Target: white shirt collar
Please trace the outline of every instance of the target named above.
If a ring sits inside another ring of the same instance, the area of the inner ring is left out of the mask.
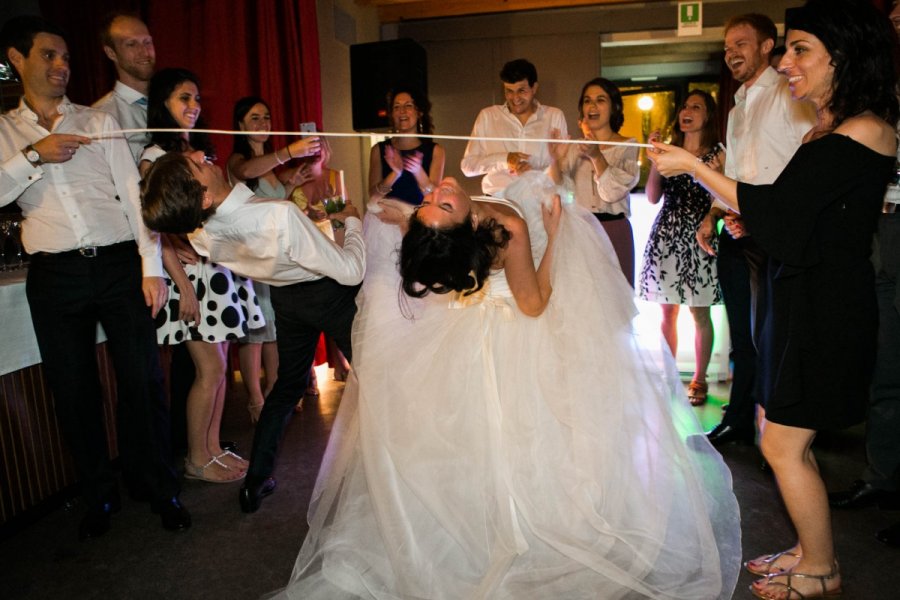
[[[231,191],[228,195],[216,209],[215,214],[221,216],[226,216],[238,209],[240,205],[244,204],[255,195],[245,184],[240,182],[235,184]]]
[[[142,99],[146,99],[145,95],[123,83],[121,80],[117,80],[114,88],[114,92],[125,100],[129,104],[133,104]]]

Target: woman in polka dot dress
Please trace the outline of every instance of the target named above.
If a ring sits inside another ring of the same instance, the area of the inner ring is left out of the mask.
[[[163,262],[168,275],[169,300],[156,319],[158,344],[186,344],[196,368],[196,375],[187,400],[188,453],[184,463],[186,478],[218,483],[240,481],[245,475],[248,461],[221,448],[219,435],[224,399],[228,343],[246,336],[249,330],[264,326],[265,320],[254,293],[252,281],[235,275],[228,269],[197,256],[185,239],[179,236],[163,236]],[[151,79],[148,107],[148,127],[193,130],[200,114],[200,100],[196,75],[182,69],[163,69]],[[167,152],[203,149],[209,155],[215,154],[205,135],[184,133],[152,133],[150,145],[143,151],[139,166],[143,176],[154,161]]]

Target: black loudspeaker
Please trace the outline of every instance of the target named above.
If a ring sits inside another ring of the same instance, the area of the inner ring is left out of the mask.
[[[399,39],[379,42],[351,45],[350,52],[352,111],[353,128],[357,131],[384,130],[390,128],[387,94],[393,88],[399,85],[412,85],[427,95],[427,70],[426,51],[412,39]]]

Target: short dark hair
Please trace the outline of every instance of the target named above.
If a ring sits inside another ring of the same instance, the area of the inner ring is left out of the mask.
[[[500,77],[503,82],[510,84],[515,83],[524,79],[528,81],[528,86],[533,86],[538,80],[536,68],[532,63],[525,59],[516,59],[506,63],[500,71]]]
[[[757,13],[748,13],[732,17],[725,23],[724,30],[726,34],[731,28],[741,25],[747,25],[756,31],[759,44],[770,38],[774,45],[777,41],[777,29],[772,19],[765,15]]]
[[[692,96],[698,96],[703,100],[707,113],[707,118],[702,130],[700,144],[701,148],[709,150],[713,149],[720,141],[720,136],[716,102],[712,95],[704,90],[695,89],[688,92],[685,98],[685,102]],[[672,145],[683,147],[684,143],[684,133],[677,127],[678,119],[676,115],[676,122],[674,127],[673,125]]]
[[[181,129],[171,114],[165,103],[176,87],[185,82],[190,81],[200,88],[199,78],[191,71],[181,68],[169,68],[161,70],[154,74],[150,81],[148,93],[148,110],[147,127],[151,129]],[[190,149],[202,150],[209,156],[215,156],[214,146],[206,133],[190,132],[187,144],[179,133],[165,132],[151,132],[150,142],[159,146],[164,150],[184,152]],[[194,128],[205,129],[205,123],[201,114]]]
[[[612,131],[618,133],[624,123],[624,108],[622,96],[618,87],[611,81],[601,77],[597,77],[587,82],[583,87],[579,96],[578,106],[578,110],[580,118],[584,118],[583,109],[583,99],[588,87],[593,86],[600,86],[609,96],[611,101],[610,124]]]
[[[14,68],[8,58],[8,52],[10,48],[14,48],[24,56],[28,56],[33,45],[35,36],[40,33],[50,34],[65,38],[65,33],[60,27],[39,16],[31,15],[23,15],[8,19],[0,30],[0,45],[2,45],[2,56],[0,60],[8,63],[10,67]],[[18,74],[20,79],[22,74]]]
[[[428,135],[433,134],[434,130],[434,126],[430,112],[432,105],[426,94],[419,87],[409,84],[400,84],[389,91],[387,95],[387,108],[388,114],[391,114],[393,102],[397,95],[401,93],[406,93],[410,95],[417,110],[422,115],[418,119],[420,127],[420,133]],[[392,128],[395,124],[391,123]]]
[[[820,40],[831,57],[831,65],[834,69],[831,94],[827,107],[832,115],[834,128],[848,118],[869,110],[894,127],[898,119],[897,76],[898,41],[896,33],[890,21],[869,0],[808,0],[804,6],[786,11],[785,28],[801,30],[813,35]]]
[[[401,242],[399,265],[403,291],[411,297],[423,297],[430,292],[444,294],[453,291],[462,292],[466,295],[476,292],[482,288],[500,249],[506,246],[510,238],[510,233],[493,219],[488,219],[473,227],[471,220],[467,217],[461,224],[446,228],[429,227],[422,223],[415,212],[410,219],[408,230]]]
[[[169,152],[155,161],[141,183],[141,211],[144,222],[149,229],[165,233],[190,233],[202,225],[215,212],[213,207],[203,209],[202,204],[206,187],[196,180],[190,167],[189,160],[185,155],[175,152]]]

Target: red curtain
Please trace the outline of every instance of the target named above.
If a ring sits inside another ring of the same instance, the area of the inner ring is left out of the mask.
[[[272,112],[274,129],[295,131],[301,121],[315,121],[321,130],[322,113],[317,21],[315,0],[193,0],[189,2],[173,2],[169,0],[95,0],[74,11],[69,0],[40,0],[43,16],[65,27],[74,67],[67,95],[76,102],[88,105],[111,89],[115,79],[111,64],[102,51],[99,40],[99,26],[104,15],[112,9],[130,10],[143,16],[154,39],[157,56],[157,68],[182,67],[194,71],[200,78],[204,120],[210,128],[231,130],[233,105],[241,96],[258,95],[268,102]],[[231,136],[218,136],[214,141],[221,162],[231,153]]]

